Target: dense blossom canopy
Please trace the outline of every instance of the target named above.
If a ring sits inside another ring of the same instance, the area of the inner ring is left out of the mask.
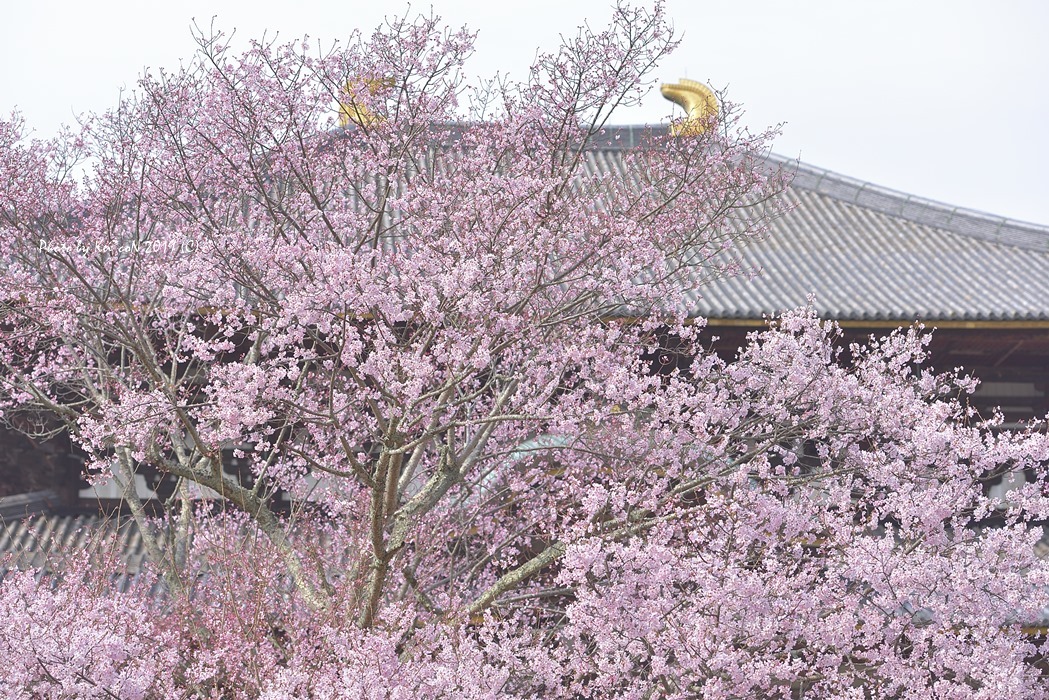
[[[1042,621],[1049,567],[1033,554],[1049,505],[1041,480],[1049,457],[1045,433],[1000,432],[965,406],[973,381],[923,368],[926,335],[918,327],[843,349],[835,327],[802,308],[776,318],[728,363],[712,354],[701,320],[684,318],[680,296],[713,276],[740,272],[712,262],[716,254],[764,233],[784,180],[761,161],[768,137],[737,130],[729,107],[681,139],[653,132],[636,148],[615,150],[605,124],[617,107],[641,99],[650,70],[676,43],[661,10],[618,7],[606,31],[583,29],[556,54],[539,56],[527,81],[466,88],[461,75],[473,38],[427,17],[399,21],[323,53],[310,44],[258,44],[235,56],[219,35],[201,37],[197,59],[175,74],[146,75],[133,98],[52,142],[28,141],[18,120],[0,122],[1,402],[7,423],[33,434],[67,431],[86,456],[89,475],[120,482],[149,549],[151,569],[128,591],[108,583],[121,564],[105,547],[71,556],[51,575],[12,574],[0,586],[0,666],[15,669],[0,685],[11,697],[594,698],[1041,698],[1049,696],[1039,671],[1040,643],[1026,629]],[[178,479],[160,517],[150,517],[131,484],[143,469]],[[1010,470],[1032,476],[1004,501],[987,497],[984,482]],[[236,475],[222,461],[231,449],[244,469]],[[291,494],[292,511],[280,511],[278,493]]]

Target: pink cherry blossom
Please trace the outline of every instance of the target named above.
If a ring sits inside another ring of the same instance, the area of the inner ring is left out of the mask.
[[[807,307],[778,315],[729,362],[714,355],[702,320],[688,318],[685,296],[718,275],[739,273],[730,252],[766,232],[788,174],[771,170],[763,157],[772,134],[742,131],[728,102],[705,133],[676,138],[655,127],[628,144],[607,125],[618,107],[638,101],[676,40],[660,3],[650,8],[616,7],[607,30],[582,29],[553,54],[541,54],[525,80],[467,85],[463,76],[474,36],[428,17],[401,19],[320,52],[312,42],[259,43],[237,56],[219,35],[198,36],[199,53],[178,72],[148,74],[118,107],[51,141],[29,140],[19,119],[0,121],[0,297],[0,408],[9,424],[37,434],[66,433],[86,455],[88,472],[127,485],[145,471],[169,478],[174,492],[155,516],[130,488],[124,492],[150,560],[131,582],[105,534],[45,571],[11,571],[0,585],[0,688],[6,697],[383,698],[1047,698],[1040,667],[1049,565],[1034,554],[1049,510],[1046,432],[1005,432],[966,407],[975,380],[925,366],[928,334],[919,326],[843,349],[838,329]],[[1002,499],[988,497],[986,480],[1017,470],[1033,476]]]

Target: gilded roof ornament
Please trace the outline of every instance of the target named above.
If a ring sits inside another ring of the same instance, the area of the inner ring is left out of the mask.
[[[661,94],[667,99],[677,104],[686,110],[687,114],[684,120],[671,125],[671,134],[676,136],[689,135],[701,135],[707,128],[709,118],[718,113],[718,103],[713,91],[703,83],[683,78],[676,83],[660,85]]]
[[[383,119],[364,104],[364,96],[374,97],[384,88],[394,87],[395,82],[392,78],[380,79],[373,78],[362,81],[348,82],[346,86],[346,94],[349,102],[339,102],[339,122],[341,127],[348,127],[351,123],[363,127],[374,125]]]

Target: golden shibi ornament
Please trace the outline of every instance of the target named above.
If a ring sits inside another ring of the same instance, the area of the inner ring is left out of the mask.
[[[664,97],[685,109],[687,114],[683,121],[672,124],[670,128],[672,135],[679,136],[700,135],[707,129],[710,117],[718,113],[718,103],[713,91],[703,83],[683,78],[676,83],[661,85],[660,91]]]
[[[347,101],[339,103],[339,122],[341,127],[346,127],[352,124],[363,127],[370,126],[382,121],[383,117],[372,111],[361,99],[365,93],[370,97],[374,97],[384,88],[392,88],[396,82],[391,78],[380,79],[374,78],[363,81],[351,82],[346,83]]]

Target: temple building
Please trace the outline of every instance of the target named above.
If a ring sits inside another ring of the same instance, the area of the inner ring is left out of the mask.
[[[731,358],[749,332],[763,328],[769,317],[786,310],[812,303],[821,316],[839,322],[848,341],[878,335],[919,322],[933,330],[929,365],[941,372],[963,367],[982,381],[971,402],[985,416],[1000,408],[1008,427],[1016,428],[1045,418],[1049,406],[1049,227],[1016,221],[924,199],[776,156],[769,157],[767,166],[793,174],[784,194],[787,211],[772,221],[769,235],[726,252],[725,262],[756,273],[719,277],[687,291],[688,315],[706,319],[718,353]],[[112,484],[89,487],[79,479],[80,464],[66,438],[39,444],[13,432],[0,432],[0,516],[8,521],[38,512],[85,512],[97,510],[100,502],[119,503],[120,491]],[[698,83],[684,82],[664,87],[664,93],[687,108],[691,119],[666,127],[612,127],[588,154],[587,168],[613,168],[622,155],[664,129],[686,136],[716,105],[708,91]],[[139,494],[147,498],[164,497],[165,485],[140,479]]]
[[[810,297],[821,316],[837,321],[850,339],[861,339],[918,322],[933,330],[929,365],[942,372],[960,367],[982,380],[973,402],[985,415],[998,406],[1011,426],[1046,417],[1049,405],[1049,227],[1023,223],[918,198],[804,164],[783,163],[796,172],[785,196],[790,210],[773,222],[770,235],[741,249],[737,256],[745,269],[760,269],[760,275],[718,278],[695,292],[690,313],[706,318],[725,342],[741,344],[745,331],[762,327],[766,316],[806,304]]]

